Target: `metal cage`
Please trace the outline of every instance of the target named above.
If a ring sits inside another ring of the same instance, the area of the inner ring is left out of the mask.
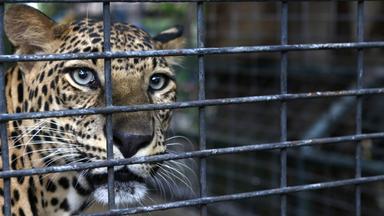
[[[204,43],[205,39],[205,27],[204,6],[213,2],[237,2],[233,0],[104,0],[1,0],[0,5],[0,38],[3,38],[3,20],[5,3],[54,2],[78,3],[83,2],[103,2],[104,42],[104,52],[96,53],[17,55],[4,55],[4,44],[0,42],[0,133],[2,145],[2,155],[3,169],[0,173],[0,178],[4,179],[4,207],[5,215],[11,215],[10,178],[14,177],[81,170],[102,167],[108,167],[108,197],[109,211],[97,213],[87,215],[124,215],[193,206],[199,206],[201,215],[207,215],[207,205],[214,203],[266,196],[280,196],[280,215],[287,215],[287,195],[298,192],[353,185],[355,189],[354,194],[355,215],[361,215],[361,184],[384,181],[384,175],[362,176],[362,156],[361,141],[368,139],[384,139],[384,132],[372,133],[362,133],[362,100],[363,96],[384,94],[384,88],[364,88],[363,84],[364,70],[364,50],[374,48],[384,48],[384,41],[364,42],[364,0],[350,0],[357,4],[357,10],[356,41],[336,43],[300,44],[288,44],[288,4],[289,0],[269,0],[275,2],[280,2],[280,44],[255,46],[206,48]],[[105,96],[106,106],[102,108],[97,108],[13,114],[7,113],[5,95],[4,62],[69,60],[71,59],[105,59]],[[20,170],[11,170],[9,166],[8,139],[6,125],[8,121],[16,120],[83,115],[92,115],[103,114],[107,117],[107,144],[108,160],[89,163],[77,163],[68,165]],[[110,2],[192,2],[196,3],[197,29],[197,47],[190,49],[118,52],[111,52],[110,47]],[[198,62],[199,92],[197,100],[156,105],[150,104],[123,106],[116,106],[112,105],[111,72],[111,59],[118,58],[149,57],[150,56],[196,56]],[[166,109],[182,109],[184,108],[196,108],[199,112],[199,150],[172,155],[168,154],[155,156],[117,160],[112,158],[112,114],[118,112],[129,112]],[[199,158],[199,198],[140,207],[117,209],[114,202],[114,193],[112,189],[114,180],[113,166],[181,159],[186,158]],[[205,76],[204,57],[208,55],[246,53],[270,52],[280,53],[280,94],[216,99],[205,99]],[[219,106],[231,104],[261,103],[280,102],[280,142],[269,143],[211,149],[206,149],[206,135],[205,106]],[[206,158],[220,155],[262,151],[267,150],[280,150],[280,184],[278,188],[215,196],[207,196]],[[356,65],[356,88],[352,90],[291,93],[287,92],[287,73],[288,55],[290,51],[340,50],[345,49],[356,50],[357,54]],[[355,133],[347,136],[329,137],[290,141],[287,137],[287,101],[315,99],[327,97],[350,97],[355,98]],[[299,185],[287,185],[287,149],[297,149],[304,146],[312,146],[350,141],[355,143],[355,178]]]

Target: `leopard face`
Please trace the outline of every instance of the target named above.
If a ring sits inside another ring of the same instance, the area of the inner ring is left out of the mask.
[[[8,112],[36,112],[101,107],[105,106],[105,88],[104,59],[84,60],[21,62],[7,72],[7,92]],[[107,156],[106,137],[106,116],[98,114],[44,119],[16,121],[9,123],[11,164],[13,169],[20,169],[105,160]],[[5,13],[5,31],[10,41],[16,48],[16,54],[62,53],[103,52],[103,23],[87,19],[67,24],[58,24],[37,10],[23,5],[13,5]],[[30,207],[24,214],[41,215],[64,215],[79,211],[90,198],[104,204],[108,203],[107,168],[98,168],[79,172],[27,177],[29,184],[23,185],[15,179],[11,184],[20,185],[18,193],[28,192],[32,184],[37,202],[33,204],[30,199],[26,200]],[[120,58],[111,60],[112,96],[113,105],[154,104],[174,102],[176,97],[175,75],[171,67],[171,59],[162,57],[147,57],[143,58]],[[171,110],[155,110],[112,114],[113,158],[120,159],[161,154],[165,153],[165,135],[171,116]],[[179,48],[182,43],[182,28],[176,27],[165,31],[154,37],[137,27],[121,23],[114,23],[111,27],[111,51],[138,51]],[[145,179],[152,178],[159,164],[136,164],[115,167],[115,201],[118,205],[139,201],[146,193]],[[18,212],[15,206],[12,211]]]

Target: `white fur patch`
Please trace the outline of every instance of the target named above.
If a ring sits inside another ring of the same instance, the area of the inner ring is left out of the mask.
[[[127,182],[121,182],[115,181],[115,203],[118,205],[123,205],[140,202],[139,201],[147,194],[147,188],[143,183],[135,182],[137,181]],[[108,187],[106,184],[97,188],[93,194],[95,200],[100,203],[105,205],[108,204]]]
[[[76,190],[72,187],[70,187],[69,190],[67,197],[67,200],[70,207],[70,209],[79,209],[84,202],[86,201],[87,197],[81,196],[78,194]]]

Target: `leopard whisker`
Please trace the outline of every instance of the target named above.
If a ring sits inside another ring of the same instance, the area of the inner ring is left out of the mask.
[[[64,134],[69,136],[73,136],[75,137],[76,135],[72,133],[66,132],[55,128],[44,126],[45,130],[45,131],[54,132],[59,132],[60,134]],[[26,130],[19,130],[24,133],[29,133],[36,129],[38,127],[33,127],[32,129]],[[16,137],[21,136],[19,135],[17,136],[13,136],[13,137]],[[42,126],[41,124],[40,126]],[[12,136],[10,136],[11,138]]]
[[[162,184],[160,181],[161,180],[158,180],[157,176],[153,176],[151,179],[152,183],[155,187],[156,188],[159,190],[161,198],[162,197],[164,197],[163,185]]]
[[[51,164],[59,160],[64,159],[70,156],[66,155],[61,155],[57,156],[57,154],[54,159],[50,160],[48,164],[45,164],[46,167],[50,166]],[[80,156],[82,155],[79,154],[72,154],[71,157]]]
[[[61,142],[55,141],[45,141],[41,142],[36,142],[28,144],[21,144],[15,145],[9,148],[12,149],[17,148],[23,146],[29,145],[32,146],[37,145],[54,144],[60,145],[61,147],[66,145],[78,147],[81,147],[81,145],[72,143]]]
[[[176,166],[180,168],[180,169],[184,169],[191,173],[196,179],[197,177],[197,175],[194,169],[193,169],[186,164],[182,162],[174,160],[170,160],[170,161],[163,162],[166,163],[164,164],[171,163]],[[191,161],[195,162],[194,160]]]
[[[160,193],[161,197],[165,198],[166,196],[166,186],[168,187],[169,189],[169,185],[168,185],[167,181],[169,181],[160,173],[162,172],[157,172],[155,176],[153,176],[153,178],[155,181],[155,183],[157,187],[160,191]],[[164,185],[166,184],[167,184],[167,185]]]
[[[194,146],[191,140],[188,138],[184,136],[178,135],[170,137],[165,140],[167,142],[171,140],[177,139],[181,139],[186,141],[190,147],[193,147]]]
[[[73,141],[73,139],[66,138],[55,136],[41,134],[37,134],[33,137],[45,138],[56,139],[62,140]],[[26,135],[23,137],[28,137],[28,135]],[[15,143],[15,141],[12,142]]]
[[[20,140],[26,136],[26,135],[35,130],[38,128],[40,128],[43,124],[43,122],[42,122],[40,123],[39,123],[35,125],[34,125],[33,129],[28,130],[30,131],[25,132],[21,131],[23,132],[20,134],[18,139],[14,140],[14,142],[20,141]]]
[[[167,143],[164,145],[169,146],[183,146],[183,144],[179,143]]]
[[[160,168],[164,170],[168,174],[177,179],[181,182],[192,191],[193,191],[192,187],[192,183],[191,182],[183,173],[178,170],[177,169],[165,164],[162,164],[162,166]],[[168,169],[165,169],[166,168]],[[174,172],[171,172],[172,171]]]
[[[24,147],[23,152],[24,153],[26,149],[26,146],[31,143],[31,142],[37,133],[38,134],[43,128],[42,126],[40,129],[36,131],[36,133],[25,143],[28,144]]]
[[[165,199],[166,195],[166,190],[165,186],[168,187],[168,190],[171,191],[171,187],[169,183],[169,178],[164,176],[167,176],[163,174],[165,173],[158,172],[157,175],[157,176],[161,178],[162,179],[159,179],[160,184],[161,182],[160,186],[161,184],[163,191],[162,195]]]
[[[56,149],[58,150],[56,150],[55,149],[56,148],[44,148],[46,149],[42,149],[34,150],[29,152],[25,152],[21,155],[13,159],[11,162],[13,162],[19,159],[32,154],[42,152],[49,152],[51,154],[53,150],[55,150],[55,151],[59,150],[59,148]],[[48,155],[44,157],[39,159],[39,160],[43,160],[47,157],[51,155]],[[68,148],[70,148],[69,146]]]

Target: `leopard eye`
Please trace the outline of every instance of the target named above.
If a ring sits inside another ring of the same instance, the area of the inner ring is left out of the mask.
[[[71,71],[71,76],[74,81],[79,85],[86,86],[92,86],[96,81],[94,73],[94,71],[90,69],[84,68],[78,68]]]
[[[169,79],[169,77],[167,75],[163,74],[155,74],[151,76],[149,82],[149,90],[156,91],[163,90],[161,89],[165,88],[168,83]]]

